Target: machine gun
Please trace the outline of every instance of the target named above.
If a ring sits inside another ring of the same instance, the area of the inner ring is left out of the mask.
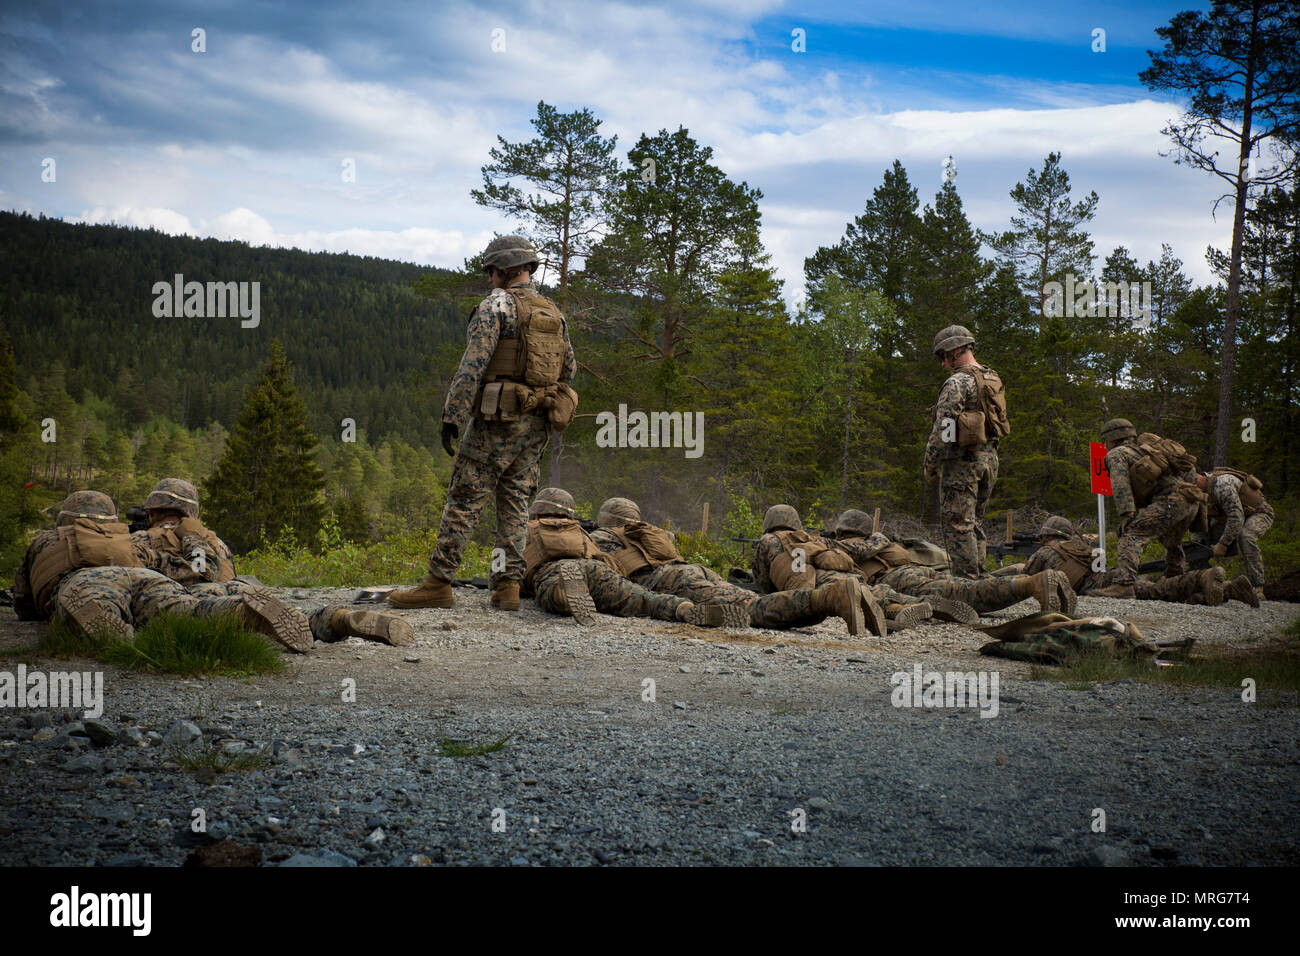
[[[1029,531],[1015,531],[1011,540],[988,546],[987,551],[1001,558],[1009,555],[1030,556],[1043,546],[1044,540],[1037,532]]]
[[[1213,547],[1196,541],[1189,541],[1182,544],[1185,559],[1189,570],[1200,570],[1206,568],[1213,557]],[[1140,575],[1155,572],[1163,572],[1167,563],[1164,558],[1141,563],[1136,570]],[[1224,558],[1240,553],[1235,541],[1227,552]]]

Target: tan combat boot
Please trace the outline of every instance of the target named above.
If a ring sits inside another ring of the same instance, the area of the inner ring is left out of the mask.
[[[410,646],[416,641],[412,626],[398,615],[371,611],[352,611],[345,608],[336,608],[332,613],[329,624],[331,631],[341,636],[356,636],[396,646]]]
[[[496,585],[490,600],[490,604],[502,610],[515,611],[520,610],[520,582],[512,580],[499,580]]]
[[[1075,593],[1069,585],[1069,577],[1059,570],[1045,570],[1034,575],[1017,577],[1013,581],[1013,593],[1020,598],[1033,597],[1038,601],[1042,613],[1062,612],[1068,615],[1073,614],[1077,600]],[[1128,597],[1133,595],[1130,587]]]
[[[568,612],[579,626],[589,626],[597,622],[597,610],[588,589],[582,569],[571,562],[565,562],[560,569],[561,586],[558,595],[559,602]]]
[[[1252,583],[1246,575],[1240,575],[1224,587],[1226,599],[1233,599],[1241,601],[1255,608],[1260,606],[1259,598]]]
[[[1221,606],[1227,600],[1224,582],[1226,576],[1224,570],[1220,567],[1211,567],[1199,572],[1200,578],[1199,595],[1207,606]]]
[[[845,621],[849,635],[855,636],[863,632],[866,628],[862,598],[857,582],[850,577],[815,589],[811,593],[811,606],[814,613],[840,617]]]
[[[978,622],[980,616],[976,609],[964,602],[952,599],[927,596],[926,601],[933,609],[934,618],[939,620],[964,624],[973,624]]]
[[[132,625],[123,619],[117,609],[111,605],[87,595],[76,595],[71,598],[60,602],[63,613],[73,621],[83,634],[94,639],[119,640],[129,642],[133,640],[134,632]]]
[[[1102,588],[1093,590],[1089,592],[1089,596],[1097,596],[1110,598],[1133,599],[1137,598],[1134,586],[1130,584],[1115,583]]]
[[[242,593],[243,605],[241,612],[242,623],[251,629],[273,638],[289,649],[299,653],[305,653],[311,650],[314,640],[307,618],[299,611],[281,602],[267,588],[259,587]]]
[[[455,605],[450,581],[428,574],[421,583],[414,588],[389,592],[387,601],[394,606],[401,608],[449,608]]]
[[[905,629],[933,617],[933,608],[928,602],[922,602],[908,605],[896,604],[887,605],[885,610],[888,628],[891,632]]]

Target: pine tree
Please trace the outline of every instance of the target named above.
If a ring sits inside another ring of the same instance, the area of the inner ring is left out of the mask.
[[[319,440],[308,428],[306,407],[292,382],[292,368],[277,340],[256,384],[252,387],[227,441],[225,451],[207,485],[208,511],[212,526],[239,552],[255,546],[264,538],[273,540],[283,528],[291,527],[300,541],[314,540],[324,515],[324,477],[313,455]]]

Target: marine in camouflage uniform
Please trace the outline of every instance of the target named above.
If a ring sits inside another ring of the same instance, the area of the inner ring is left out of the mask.
[[[863,627],[862,612],[857,602],[848,600],[849,589],[832,585],[824,589],[800,588],[761,595],[728,582],[710,568],[676,559],[654,567],[647,565],[627,575],[630,580],[652,591],[673,594],[701,605],[717,605],[726,609],[727,626],[781,629],[814,626],[832,615],[843,617],[852,634]],[[598,529],[592,533],[592,539],[603,552],[614,557],[624,550],[625,544],[612,532],[621,531],[633,522],[642,522],[639,505],[627,498],[610,498],[602,504],[597,515]],[[665,535],[669,533],[652,526],[652,530]]]
[[[1135,598],[1135,584],[1142,551],[1148,540],[1159,539],[1166,549],[1165,577],[1174,577],[1187,571],[1181,540],[1198,511],[1200,494],[1195,485],[1195,472],[1190,470],[1182,474],[1163,474],[1157,481],[1149,503],[1139,510],[1130,481],[1130,468],[1145,456],[1138,446],[1136,428],[1126,419],[1113,419],[1103,425],[1101,436],[1107,447],[1105,462],[1112,485],[1112,501],[1119,519],[1116,567],[1107,586],[1095,592],[1098,596]]]
[[[1262,588],[1264,581],[1264,569],[1258,541],[1273,525],[1275,517],[1272,507],[1262,496],[1256,509],[1248,515],[1242,499],[1243,480],[1237,475],[1225,472],[1217,474],[1211,473],[1196,476],[1198,488],[1207,493],[1209,500],[1209,529],[1200,537],[1203,542],[1212,545],[1216,557],[1222,558],[1234,542],[1238,543],[1240,552],[1246,567],[1246,576],[1254,588]]]
[[[1075,607],[1075,594],[1064,574],[1044,568],[1018,575],[990,576],[974,580],[952,574],[945,570],[913,563],[895,563],[906,559],[905,550],[883,533],[872,533],[872,519],[862,510],[850,509],[838,517],[833,528],[838,545],[852,557],[860,572],[870,580],[918,597],[934,605],[947,601],[959,602],[982,614],[1009,607],[1031,597],[1038,601],[1042,612],[1064,611],[1072,614]],[[978,616],[960,621],[971,624]]]
[[[850,570],[841,571],[830,568],[816,567],[814,562],[812,582],[817,589],[851,580],[861,594],[861,604],[867,629],[876,636],[929,619],[934,613],[934,608],[919,598],[899,592],[887,585],[866,583],[859,574]],[[762,535],[755,544],[752,572],[755,585],[764,594],[779,593],[782,589],[773,578],[773,564],[786,553],[786,545],[782,538],[784,532],[803,532],[804,528],[796,510],[791,505],[779,504],[770,507],[765,514]],[[852,558],[841,551],[847,568],[852,568]],[[823,539],[822,544],[835,551],[834,543]]]
[[[547,488],[539,492],[529,510],[531,536],[550,518],[566,521],[565,529],[583,544],[584,555],[550,558],[539,549],[528,553],[538,563],[528,565],[523,581],[523,593],[533,595],[539,607],[552,613],[572,615],[581,626],[596,623],[595,611],[622,617],[648,617],[660,620],[681,621],[702,626],[720,626],[723,622],[718,608],[706,609],[676,595],[654,592],[625,578],[577,524],[571,495],[563,489]]]
[[[200,508],[197,491],[194,485],[180,478],[162,478],[146,498],[142,506],[149,516],[149,529],[133,533],[133,539],[161,553],[164,565],[160,570],[170,578],[184,584],[224,581],[234,577],[234,561],[232,552],[228,545],[203,525],[199,519]]]
[[[548,413],[542,407],[519,414],[518,420],[491,420],[478,413],[485,373],[500,342],[518,338],[518,312],[515,299],[506,288],[518,288],[539,294],[529,276],[538,268],[538,256],[529,242],[517,236],[505,236],[490,243],[483,257],[484,270],[491,274],[495,289],[473,310],[467,330],[467,346],[447,394],[442,415],[444,449],[453,454],[452,441],[464,433],[457,450],[434,553],[430,556],[428,576],[416,589],[390,592],[389,603],[399,607],[450,607],[454,603],[450,585],[489,496],[495,495],[497,522],[495,544],[504,554],[504,570],[492,569],[493,605],[517,611],[520,584],[525,572],[524,550],[527,538],[529,501],[538,487],[541,457],[549,439]],[[576,362],[565,325],[563,331],[565,349],[559,381],[569,383],[576,373]],[[525,269],[517,278],[514,270]]]
[[[161,557],[160,572],[187,587],[190,594],[202,598],[260,594],[265,586],[250,576],[237,577],[233,553],[227,544],[199,521],[200,505],[196,488],[190,482],[177,478],[165,478],[160,480],[142,505],[150,520],[150,529],[132,534],[133,541],[157,551]],[[396,615],[369,611],[350,611],[341,605],[324,605],[308,613],[307,620],[313,639],[327,643],[335,642],[350,636],[357,636],[397,646],[409,646],[415,642],[413,627]]]
[[[74,493],[63,503],[55,530],[40,532],[29,547],[15,578],[15,609],[21,619],[59,620],[95,638],[106,635],[130,641],[135,629],[163,612],[208,617],[233,614],[245,626],[271,636],[294,651],[303,652],[310,649],[312,638],[305,618],[261,588],[240,596],[196,596],[158,570],[165,565],[158,553],[130,537],[125,526],[116,521],[116,510],[108,496],[92,491]],[[76,567],[73,558],[61,563],[63,570],[48,582],[32,581],[42,565],[63,549],[71,550],[58,529],[74,529],[78,525],[94,529],[112,547],[119,564]]]
[[[979,628],[997,640],[980,648],[981,654],[1045,665],[1064,665],[1083,655],[1104,654],[1113,658],[1139,658],[1143,656],[1187,659],[1193,640],[1156,643],[1146,642],[1136,626],[1107,618],[1086,618],[1074,620],[1063,614],[1041,614],[994,626]]]
[[[973,336],[963,326],[950,326],[936,335],[933,351],[951,372],[940,392],[934,415],[934,423],[924,452],[924,472],[928,483],[939,482],[941,515],[944,532],[944,546],[951,558],[953,573],[973,578],[986,575],[987,544],[983,521],[999,471],[998,440],[963,446],[957,440],[957,422],[962,412],[980,408],[979,389],[973,376],[961,370],[970,366],[982,373],[993,372],[976,361],[971,350],[975,343]]]
[[[1092,545],[1079,534],[1069,520],[1060,516],[1050,516],[1040,528],[1040,537],[1047,543],[1028,558],[1025,567],[1026,574],[1052,569],[1065,573],[1071,581],[1076,592],[1081,595],[1095,595],[1111,583],[1111,571],[1092,571]],[[1133,581],[1135,599],[1218,606],[1224,603],[1226,596],[1223,569],[1212,568],[1201,571],[1188,572],[1154,581],[1139,577]]]

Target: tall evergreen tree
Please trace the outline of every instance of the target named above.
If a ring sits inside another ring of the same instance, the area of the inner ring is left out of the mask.
[[[1015,265],[1023,292],[1033,300],[1037,315],[1046,316],[1047,294],[1045,288],[1050,281],[1063,282],[1069,273],[1081,281],[1092,277],[1093,245],[1090,236],[1080,228],[1093,218],[1099,200],[1094,190],[1076,204],[1071,202],[1069,176],[1060,165],[1061,153],[1049,153],[1040,172],[1029,170],[1025,181],[1018,184],[1009,192],[1017,208],[1011,219],[1012,229],[997,234],[982,234],[982,238],[1005,260]]]
[[[544,259],[544,265],[556,271],[559,305],[564,308],[573,262],[587,255],[605,223],[602,200],[619,168],[614,153],[617,137],[605,138],[600,135],[600,122],[587,108],[564,114],[543,101],[538,103],[537,115],[531,122],[538,135],[528,142],[513,144],[498,136],[498,146],[489,150],[492,162],[482,167],[483,189],[471,190],[471,197],[478,203],[526,222],[525,233],[533,239]],[[516,180],[528,184],[528,192],[516,185]]]
[[[1227,281],[1214,456],[1215,465],[1227,464],[1230,431],[1233,427],[1232,403],[1240,301],[1241,269],[1246,213],[1251,193],[1289,180],[1300,158],[1296,147],[1300,134],[1300,8],[1291,0],[1213,0],[1210,11],[1182,11],[1156,31],[1166,45],[1159,51],[1147,51],[1152,63],[1138,78],[1151,89],[1172,92],[1188,100],[1187,112],[1162,130],[1174,143],[1175,162],[1211,173],[1223,180],[1233,200],[1233,235]],[[1274,153],[1274,165],[1265,170],[1250,160],[1266,143]]]
[[[256,383],[251,390],[227,441],[226,450],[207,485],[208,509],[212,525],[238,552],[256,546],[262,538],[274,538],[284,527],[291,527],[301,541],[311,541],[319,529],[324,512],[324,477],[313,455],[319,440],[308,428],[306,407],[292,382],[292,369],[277,339]]]

